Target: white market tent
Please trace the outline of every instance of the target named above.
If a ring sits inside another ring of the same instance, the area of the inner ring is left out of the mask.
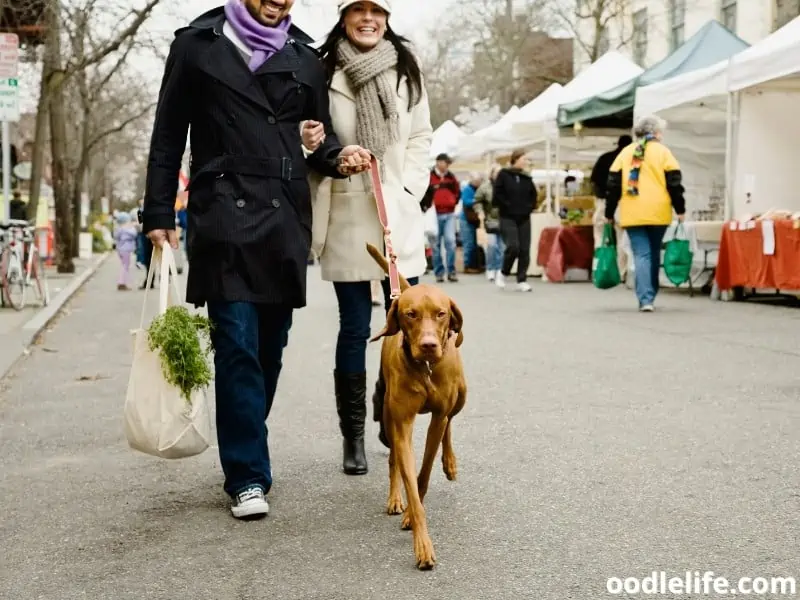
[[[489,152],[505,148],[497,148],[498,140],[502,140],[506,135],[511,121],[520,109],[516,106],[512,106],[510,110],[501,117],[498,121],[487,127],[462,138],[458,151],[459,158],[477,158]]]
[[[687,211],[692,219],[694,211],[705,209],[711,197],[718,197],[720,202],[724,201],[726,176],[726,145],[728,114],[728,72],[729,58],[710,66],[685,73],[654,84],[637,89],[634,111],[634,119],[656,114],[667,121],[666,142],[680,163],[686,190]]]
[[[800,146],[796,141],[800,136],[800,119],[796,118],[800,95],[800,16],[763,40],[732,58],[729,67],[729,90],[733,95],[733,111],[736,116],[732,130],[731,193],[733,214],[738,217],[746,213],[762,212],[772,208],[800,210],[800,197],[796,194],[793,175],[800,163]]]
[[[447,120],[433,132],[429,157],[434,160],[436,156],[442,153],[446,153],[452,156],[456,154],[460,143],[462,139],[466,134],[451,120]]]

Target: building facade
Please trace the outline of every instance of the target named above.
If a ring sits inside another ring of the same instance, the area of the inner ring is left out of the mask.
[[[580,0],[575,27],[577,36],[581,41],[575,47],[575,72],[579,71],[592,62],[591,54],[598,56],[609,50],[615,49],[625,54],[644,68],[651,66],[667,56],[711,19],[716,19],[749,44],[756,43],[800,14],[800,0]],[[601,15],[601,19],[582,16],[590,14]]]

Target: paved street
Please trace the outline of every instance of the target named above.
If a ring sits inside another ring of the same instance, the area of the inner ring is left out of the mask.
[[[368,440],[369,476],[351,478],[340,473],[341,446],[335,415],[331,374],[337,321],[334,295],[315,270],[310,274],[310,306],[297,314],[270,426],[275,481],[268,520],[242,524],[229,516],[216,450],[185,461],[169,462],[134,453],[126,447],[121,420],[131,349],[129,329],[137,325],[142,292],[115,292],[116,260],[109,260],[0,389],[0,548],[0,597],[16,600],[140,599],[413,600],[593,600],[606,597],[606,578],[712,570],[725,577],[794,575],[800,579],[800,374],[800,311],[773,306],[723,303],[666,292],[660,300],[660,313],[637,314],[632,293],[623,289],[601,292],[586,284],[535,284],[533,294],[501,293],[478,276],[447,286],[465,313],[464,351],[469,387],[467,408],[454,422],[454,443],[459,462],[459,481],[446,482],[437,460],[426,505],[439,565],[427,574],[415,570],[410,533],[399,530],[400,519],[383,515],[388,483],[386,457],[370,421]],[[416,450],[421,455],[426,416],[417,423]],[[378,345],[370,349],[370,374],[376,373]],[[373,330],[381,326],[380,311],[375,309]]]

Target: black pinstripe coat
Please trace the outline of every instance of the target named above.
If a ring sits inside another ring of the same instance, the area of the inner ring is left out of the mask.
[[[189,189],[188,222],[189,270],[186,301],[200,306],[209,301],[242,301],[303,307],[306,302],[306,273],[310,242],[312,213],[310,193],[306,178],[308,166],[328,176],[339,177],[335,162],[342,148],[331,127],[325,74],[314,50],[307,45],[311,39],[294,27],[288,44],[252,74],[236,46],[221,33],[225,15],[220,7],[205,14],[177,33],[166,63],[152,135],[142,220],[144,231],[175,228],[174,207],[179,169],[189,127],[192,158]],[[302,153],[299,123],[306,118],[324,122],[327,142],[306,160]]]

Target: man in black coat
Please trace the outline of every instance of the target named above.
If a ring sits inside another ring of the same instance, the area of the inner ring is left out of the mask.
[[[180,165],[190,125],[191,160],[188,209],[189,257],[187,301],[197,306],[206,305],[214,326],[212,336],[215,352],[218,443],[227,492],[233,499],[231,511],[236,518],[259,518],[269,513],[266,495],[272,484],[266,425],[277,384],[294,309],[306,305],[306,271],[310,246],[312,211],[306,168],[339,178],[368,169],[370,153],[357,146],[342,147],[331,127],[325,73],[309,37],[292,25],[288,13],[295,0],[229,0],[226,6],[211,10],[177,32],[166,62],[152,136],[142,217],[143,228],[155,245],[177,246],[174,209]],[[303,152],[300,123],[324,124],[323,144],[313,153]]]

